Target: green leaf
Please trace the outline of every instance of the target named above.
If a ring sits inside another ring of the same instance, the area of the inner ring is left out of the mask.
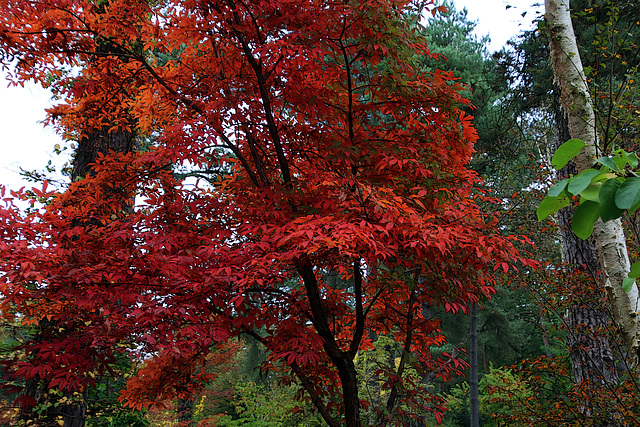
[[[602,187],[602,183],[598,182],[592,182],[587,188],[580,192],[580,196],[585,199],[590,201],[599,202],[599,196],[600,188]]]
[[[625,164],[632,166],[630,167],[635,169],[638,165],[638,157],[633,153],[629,153],[622,149],[620,149],[615,151],[616,155],[623,159],[624,163],[623,162],[622,168],[624,168]]]
[[[619,171],[624,170],[625,166],[627,163],[624,158],[619,155],[612,157],[612,158],[618,169]]]
[[[599,193],[600,215],[603,221],[606,222],[613,219],[619,218],[623,212],[615,203],[616,192],[622,183],[616,178],[611,178],[603,183]]]
[[[635,261],[631,266],[630,271],[627,277],[634,278],[634,279],[640,277],[640,261]]]
[[[575,209],[571,225],[572,229],[576,236],[584,240],[588,239],[591,235],[593,231],[594,225],[600,215],[599,207],[599,203],[592,201],[586,200]]]
[[[628,293],[632,288],[635,282],[635,279],[629,277],[625,277],[623,280],[622,287],[624,291],[624,292]]]
[[[558,197],[564,190],[569,182],[569,179],[563,179],[555,184],[549,188],[548,195],[552,197]]]
[[[410,364],[414,365],[419,362],[420,359],[418,354],[416,353],[409,353],[407,359]]]
[[[621,209],[629,209],[633,206],[640,201],[640,177],[632,177],[625,180],[620,186],[616,193],[615,202],[617,206]]]
[[[576,195],[580,194],[584,190],[591,184],[594,178],[603,173],[602,171],[594,169],[587,169],[578,175],[572,178],[568,186],[568,190],[570,194]]]
[[[553,214],[562,208],[568,206],[571,200],[566,196],[562,195],[564,196],[556,197],[547,196],[540,204],[537,210],[537,216],[539,221],[544,219]]]
[[[616,163],[612,158],[608,157],[601,157],[595,160],[597,162],[612,170],[613,171],[618,171],[618,167]]]
[[[552,164],[556,169],[560,169],[566,165],[569,161],[579,154],[580,150],[586,145],[583,140],[577,139],[570,139],[560,146],[555,153],[552,158]]]

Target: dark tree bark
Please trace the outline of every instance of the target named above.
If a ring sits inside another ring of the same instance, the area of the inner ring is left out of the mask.
[[[540,328],[541,326],[543,344],[545,349],[545,355],[549,358],[553,357],[552,356],[551,348],[549,342],[547,328],[545,324],[546,320],[546,317],[544,313],[544,308],[540,306]]]
[[[74,156],[72,173],[71,176],[72,182],[84,178],[91,170],[91,164],[94,163],[99,154],[107,154],[111,151],[118,153],[126,153],[134,151],[136,142],[134,133],[120,129],[109,132],[107,126],[88,135],[80,140]]]
[[[595,385],[617,384],[619,379],[615,366],[615,361],[609,337],[606,333],[608,329],[609,319],[607,313],[598,306],[598,295],[589,295],[586,290],[590,287],[585,285],[585,295],[574,294],[575,299],[568,312],[566,318],[569,330],[568,342],[570,350],[572,371],[575,383],[579,384],[585,381]],[[601,269],[595,244],[592,239],[583,240],[574,235],[571,229],[571,220],[573,215],[574,207],[568,206],[558,213],[564,261],[572,268],[583,272],[588,279],[597,282],[602,280],[598,273]],[[570,138],[567,117],[557,104],[556,113],[557,140],[555,149]],[[575,165],[571,163],[560,172],[560,179],[577,173]],[[593,289],[603,289],[600,284]]]
[[[339,346],[329,325],[326,312],[323,306],[323,300],[320,294],[318,283],[310,263],[301,263],[297,268],[303,280],[311,311],[311,319],[318,334],[323,340],[323,346],[329,357],[336,366],[341,383],[343,395],[344,415],[344,422],[346,427],[360,427],[360,403],[358,393],[358,387],[357,374],[353,360],[356,352],[343,351]],[[328,425],[337,427],[339,423],[329,415],[321,412]]]
[[[20,421],[25,422],[29,425],[36,425],[44,427],[59,427],[58,419],[61,416],[64,422],[63,427],[83,427],[85,423],[87,409],[85,399],[87,393],[83,393],[74,395],[68,392],[63,392],[66,398],[68,403],[57,406],[52,406],[60,396],[49,394],[48,378],[35,377],[26,381],[23,391],[23,395],[30,397],[35,403],[36,407],[23,407],[20,413]],[[39,323],[37,332],[33,340],[37,342],[45,341],[51,329],[56,326],[55,321],[51,321],[44,319]],[[42,417],[36,411],[36,410],[45,407],[47,408]]]

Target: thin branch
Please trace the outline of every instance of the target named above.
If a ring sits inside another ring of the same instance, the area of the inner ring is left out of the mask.
[[[355,357],[360,345],[364,331],[364,320],[365,320],[363,308],[362,281],[362,275],[360,261],[355,259],[353,262],[354,285],[356,320],[356,325],[355,330],[348,353],[352,359]]]

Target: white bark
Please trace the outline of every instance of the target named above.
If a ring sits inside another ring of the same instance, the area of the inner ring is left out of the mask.
[[[555,77],[561,88],[561,101],[567,115],[571,137],[581,139],[587,144],[575,160],[579,172],[592,167],[597,153],[597,136],[595,122],[595,115],[576,41],[570,15],[569,0],[545,0],[545,12],[550,31],[550,48]],[[633,371],[638,374],[638,358],[639,342],[637,314],[638,310],[638,287],[634,284],[629,294],[623,291],[622,282],[629,272],[630,266],[624,233],[620,220],[612,220],[605,223],[599,220],[595,225],[593,234],[604,275],[604,284],[611,299],[613,316],[621,331],[627,351],[634,365]]]

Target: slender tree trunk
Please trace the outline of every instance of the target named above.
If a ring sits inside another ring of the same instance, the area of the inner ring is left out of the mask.
[[[193,426],[193,409],[194,403],[192,399],[188,398],[179,399],[177,409],[177,416],[180,427],[188,427]]]
[[[549,342],[547,328],[545,324],[546,319],[544,313],[544,311],[542,307],[540,307],[540,325],[542,332],[542,337],[543,343],[545,350],[545,354],[548,358],[552,358],[552,354]]]
[[[550,30],[550,48],[555,77],[561,88],[561,101],[567,117],[571,137],[582,139],[587,145],[575,159],[578,173],[592,166],[596,157],[598,143],[595,125],[595,115],[580,57],[571,20],[568,0],[545,0],[545,11]],[[611,299],[612,313],[624,340],[627,351],[631,360],[634,374],[638,376],[638,352],[639,348],[638,325],[636,315],[638,308],[638,290],[635,284],[628,294],[622,289],[622,282],[630,267],[625,238],[620,220],[613,220],[606,223],[598,221],[594,228],[594,237],[598,256],[603,273],[604,285]]]
[[[304,283],[311,312],[311,319],[315,329],[323,340],[323,347],[337,370],[341,383],[343,395],[344,423],[345,427],[361,427],[360,414],[360,403],[358,393],[358,387],[357,374],[352,354],[348,351],[343,351],[337,343],[329,325],[326,312],[323,306],[323,300],[320,293],[319,286],[311,265],[306,262],[301,262],[297,269]],[[332,427],[337,427],[340,423],[330,415],[322,403],[318,401],[317,406],[327,424]],[[311,394],[312,389],[305,387]]]
[[[472,303],[471,305],[469,314],[470,318],[470,427],[479,427],[479,395],[478,372],[478,324],[477,303]]]

